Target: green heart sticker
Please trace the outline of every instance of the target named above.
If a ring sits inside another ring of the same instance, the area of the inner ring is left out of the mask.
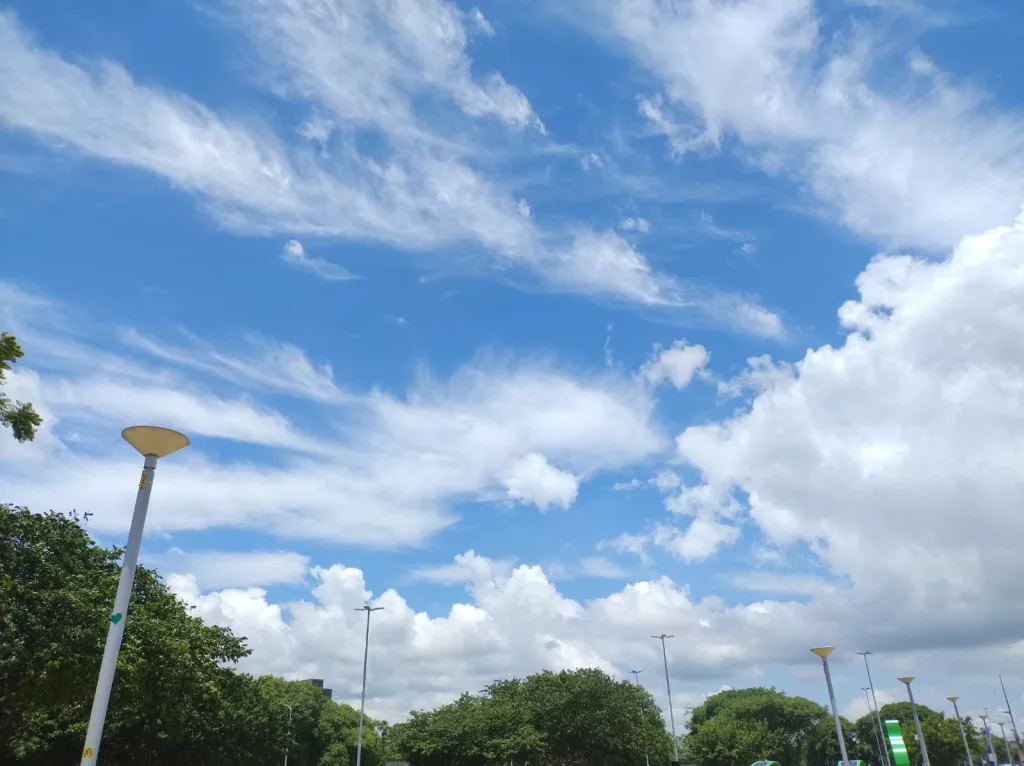
[[[115,613],[110,619],[112,624],[116,625],[122,620],[123,616],[121,613]]]

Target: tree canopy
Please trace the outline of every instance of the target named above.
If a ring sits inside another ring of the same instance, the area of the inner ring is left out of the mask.
[[[186,763],[202,766],[255,766],[281,763],[287,750],[292,766],[347,766],[354,763],[358,712],[350,706],[331,702],[313,685],[270,677],[253,678],[230,667],[248,653],[243,640],[223,628],[203,624],[163,584],[153,570],[138,567],[100,753],[103,765],[148,764],[155,766]],[[0,762],[39,766],[79,762],[118,576],[121,551],[97,546],[75,515],[35,514],[23,508],[0,505]],[[387,756],[372,719],[365,728],[363,764],[380,766]]]
[[[17,401],[12,404],[9,398],[0,389],[0,425],[10,428],[15,439],[22,443],[34,439],[36,430],[42,423],[42,418],[34,409],[31,403],[25,403]],[[0,335],[0,387],[5,384],[5,373],[12,369],[11,365],[25,355],[13,335],[3,331]]]

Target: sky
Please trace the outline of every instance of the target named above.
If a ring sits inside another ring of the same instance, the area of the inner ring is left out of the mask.
[[[1024,48],[1024,6],[1014,0],[552,0],[209,0],[89,5],[22,0],[0,6],[0,328],[16,334],[26,354],[5,385],[10,397],[33,402],[45,422],[32,444],[0,437],[0,502],[88,515],[88,529],[104,545],[125,543],[141,459],[118,436],[127,425],[156,424],[186,432],[192,445],[158,466],[142,557],[199,616],[248,638],[247,672],[323,678],[339,700],[358,702],[366,603],[373,603],[366,713],[393,721],[509,676],[591,665],[625,679],[631,670],[667,706],[660,643],[649,636],[665,633],[676,718],[720,688],[766,685],[828,703],[820,663],[807,649],[832,644],[837,703],[846,716],[866,713],[862,651],[870,650],[879,702],[906,699],[897,676],[913,675],[916,700],[942,710],[954,694],[967,714],[1002,708],[998,673],[1024,716],[1024,333]]]

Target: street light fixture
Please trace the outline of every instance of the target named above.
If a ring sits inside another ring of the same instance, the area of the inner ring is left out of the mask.
[[[662,648],[669,708],[673,745],[674,761],[679,762],[678,746],[674,721],[674,715],[671,691],[667,661],[667,653],[665,644],[665,640],[675,636],[667,634],[662,634],[651,637],[661,641]]]
[[[958,696],[950,696],[945,699],[951,702],[953,706],[966,755],[966,766],[972,766],[973,760],[968,743],[965,732],[959,712],[957,704]]]
[[[827,660],[828,656],[834,651],[834,647],[828,646],[811,648],[810,651],[820,658],[822,662],[834,720],[843,766],[850,766],[840,719],[837,707]]]
[[[871,651],[856,652],[863,657],[869,682],[869,686],[871,693],[871,699],[879,731],[883,744],[883,756],[887,766],[892,766],[889,749],[885,744],[888,740],[885,727],[883,725],[874,689],[868,661],[868,656],[875,653]]]
[[[118,657],[123,637],[141,542],[158,459],[167,456],[188,446],[190,441],[185,435],[170,429],[153,426],[134,426],[122,430],[121,436],[144,457],[144,468],[138,485],[137,496],[117,588],[114,605],[109,621],[108,630],[81,760],[81,766],[93,766],[97,760]]]
[[[639,686],[639,674],[645,671],[641,670],[643,669],[639,670],[634,670],[628,671],[635,676],[635,685]]]
[[[370,623],[370,616],[372,612],[382,610],[384,607],[371,607],[367,604],[362,607],[355,609],[355,611],[365,611],[366,615],[366,629],[364,649],[364,662],[363,667],[361,701],[357,745],[357,755],[356,766],[361,766],[361,753],[364,721],[365,701],[367,671],[368,655],[368,647]]]
[[[915,677],[901,677],[897,679],[906,685],[911,705],[918,740],[920,744],[924,766],[930,766],[930,762],[925,741],[921,727],[917,710],[911,687],[911,683]]]

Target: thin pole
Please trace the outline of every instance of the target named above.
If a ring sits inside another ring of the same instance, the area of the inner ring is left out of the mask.
[[[925,741],[921,727],[915,701],[913,695],[910,682],[904,681],[907,688],[912,708],[912,712],[915,724],[917,736],[920,744],[924,766],[930,766],[930,762]]]
[[[665,639],[675,637],[667,634],[651,637],[661,641],[663,652],[663,658],[667,690],[673,745],[674,761],[679,762],[678,746],[674,721],[674,715],[669,674],[667,662],[667,652],[665,644]]]
[[[634,674],[635,680],[635,685],[639,687],[640,686],[639,679],[639,674],[643,672],[642,668],[641,670],[631,670],[630,673]],[[646,742],[645,745],[645,760],[646,766],[649,766],[649,756],[646,752]],[[642,717],[643,711],[643,706],[641,709],[641,728],[643,725],[643,721]]]
[[[288,709],[289,713],[288,726],[289,737],[284,758],[284,766],[288,766],[288,761],[290,746],[292,723],[292,705],[282,702],[281,704]]]
[[[879,757],[884,761],[884,756],[881,754],[883,753],[882,744],[877,731],[872,727],[874,731],[877,746],[878,746]],[[869,687],[862,687],[862,689],[865,693],[867,703],[869,706],[869,712],[871,709],[871,699],[869,695]]]
[[[957,701],[958,697],[951,697],[946,699],[948,699],[952,702],[967,759],[966,766],[973,766],[973,757],[970,750],[960,715],[958,710]]]
[[[634,675],[635,679],[635,685],[639,686],[639,674],[643,672],[643,670],[631,670],[630,673]]]
[[[858,652],[864,659],[870,688],[872,701],[880,736],[883,743],[883,754],[887,766],[892,766],[889,749],[885,744],[888,740],[887,734],[880,715],[880,711],[877,703],[868,661],[868,656],[874,653],[870,651]]]
[[[382,609],[382,607],[371,608],[369,605],[365,605],[355,611],[366,611],[366,629],[364,649],[364,662],[363,667],[361,700],[359,724],[357,744],[357,753],[356,766],[361,766],[361,754],[364,718],[368,655],[368,647],[370,623],[370,616],[373,611],[377,611]]]
[[[843,766],[850,766],[840,719],[836,703],[828,664],[826,656],[821,656],[823,666],[836,730]]]
[[[987,708],[982,708],[986,711],[986,715],[979,716],[983,723],[983,734],[986,751],[986,760],[993,766],[995,766],[997,760],[995,756],[994,749],[991,738],[991,729],[988,721]]]
[[[1014,760],[1011,754],[1005,732],[1005,724],[1002,722],[996,722],[1000,727],[1005,750],[1008,758],[1008,763],[1012,765],[1014,764]]]
[[[1005,687],[1000,674],[999,678],[1005,701],[1007,705],[1007,712],[1010,718],[1011,725],[1017,748],[1017,755],[1016,762],[1020,764],[1020,758],[1021,744],[1013,713],[1008,698],[1008,697]]]
[[[109,619],[108,630],[81,760],[81,766],[92,766],[96,763],[101,740],[119,653],[121,646],[150,497],[152,490],[157,457],[148,454],[144,460],[144,465],[121,569],[113,610]]]

